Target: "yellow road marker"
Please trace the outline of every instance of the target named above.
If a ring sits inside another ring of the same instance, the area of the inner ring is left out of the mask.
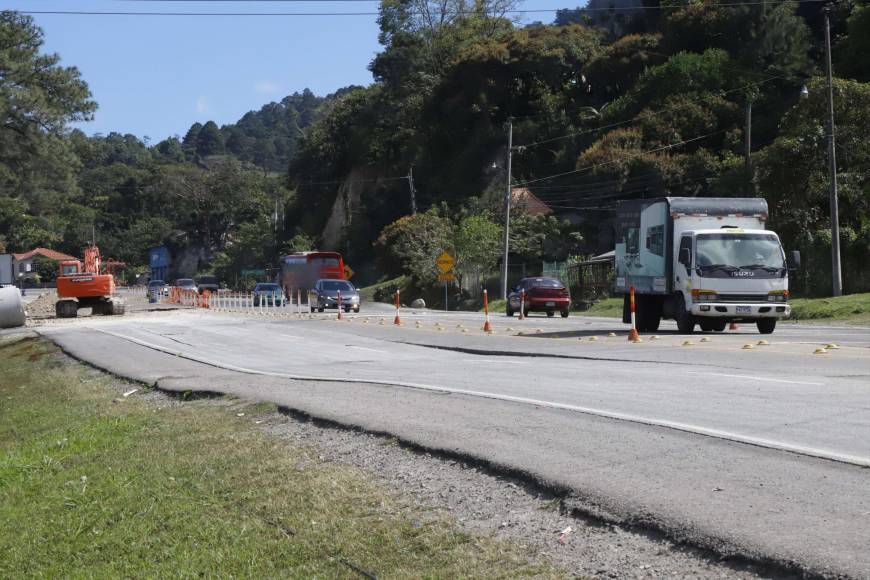
[[[686,347],[687,346],[693,346],[694,343],[693,342],[689,340],[685,340],[684,342],[683,340],[682,346]]]
[[[769,341],[765,340],[759,340],[757,343],[757,345],[761,346],[770,344]]]
[[[818,347],[820,348],[816,348],[813,354],[821,354],[819,355],[829,354],[827,350],[824,348]]]
[[[824,345],[825,350],[826,349],[831,350],[839,349],[840,348],[837,344],[831,343]]]
[[[749,343],[745,344],[743,344],[745,345],[741,348],[745,350],[754,349],[755,347],[753,344]]]
[[[700,342],[711,342],[712,340],[708,337],[702,337],[700,340]]]

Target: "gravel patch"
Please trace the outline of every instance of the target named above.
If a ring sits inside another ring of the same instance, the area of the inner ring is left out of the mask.
[[[266,431],[293,444],[315,448],[321,459],[351,465],[368,471],[401,500],[451,518],[466,531],[478,534],[491,534],[520,545],[581,577],[600,578],[733,578],[788,577],[750,563],[719,559],[715,556],[690,547],[677,545],[653,533],[639,533],[577,515],[560,498],[515,479],[500,476],[474,464],[409,449],[392,439],[293,415],[271,414],[255,418]]]

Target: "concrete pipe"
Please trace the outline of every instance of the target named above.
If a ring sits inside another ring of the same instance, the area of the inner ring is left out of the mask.
[[[20,292],[18,288],[10,286],[0,287],[0,328],[7,328],[23,326],[25,322],[26,315]]]

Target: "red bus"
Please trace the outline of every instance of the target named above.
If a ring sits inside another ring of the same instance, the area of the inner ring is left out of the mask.
[[[304,293],[314,286],[315,282],[320,279],[345,279],[345,266],[341,254],[336,252],[322,252],[315,251],[295,253],[286,256],[282,259],[281,270],[281,284],[288,298],[299,289]]]

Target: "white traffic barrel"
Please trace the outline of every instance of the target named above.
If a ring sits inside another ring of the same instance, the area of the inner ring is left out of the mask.
[[[0,287],[0,328],[8,328],[22,326],[25,324],[26,313],[19,289],[13,286]]]

